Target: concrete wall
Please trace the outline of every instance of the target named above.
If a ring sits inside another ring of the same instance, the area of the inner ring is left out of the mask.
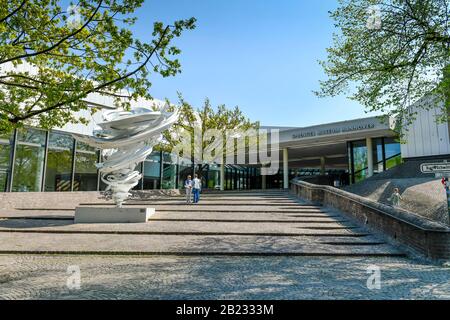
[[[444,260],[450,259],[450,227],[434,222],[401,209],[397,209],[345,191],[329,186],[321,186],[315,185],[302,181],[292,181],[291,188],[291,192],[303,199],[338,209],[344,214],[361,225],[363,225],[375,233],[381,234],[386,237],[392,242],[404,246],[410,250],[431,259]]]

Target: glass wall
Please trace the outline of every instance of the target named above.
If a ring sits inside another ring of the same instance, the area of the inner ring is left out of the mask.
[[[156,189],[160,189],[161,183],[161,153],[158,151],[153,151],[147,158],[144,162],[143,169],[143,189],[145,190]]]
[[[384,163],[384,149],[383,138],[374,138],[372,144],[373,144],[372,148],[373,156],[374,169],[374,173],[379,173],[384,171],[385,170]]]
[[[105,184],[99,182],[98,172],[96,165],[100,156],[100,151],[83,143],[74,141],[70,134],[56,131],[49,132],[33,128],[16,130],[12,136],[0,136],[0,191],[92,191],[105,189]],[[189,159],[179,158],[164,152],[153,151],[143,163],[138,165],[136,169],[144,176],[134,190],[168,189],[183,188],[187,175],[193,175],[194,167]],[[259,168],[234,165],[225,165],[225,173],[224,186],[225,190],[237,190],[260,189],[262,180]],[[400,145],[395,139],[381,137],[373,139],[373,152],[374,174],[379,173],[401,163]],[[367,177],[368,171],[367,149],[365,140],[348,142],[349,175],[352,183],[360,181]],[[196,171],[201,176],[203,188],[208,189],[220,189],[220,165],[210,164],[196,167]],[[266,176],[266,188],[283,188],[283,172],[281,168],[276,175]],[[290,169],[289,179],[300,174]]]
[[[72,160],[73,153],[74,140],[70,135],[51,132],[49,135],[48,145],[47,162],[45,173],[45,186],[44,191],[71,191],[73,158]]]
[[[98,174],[96,166],[99,156],[99,151],[94,148],[87,145],[81,142],[76,142],[75,167],[74,180],[73,187],[73,191],[93,191],[97,190],[98,178]]]
[[[357,182],[364,180],[368,174],[367,166],[368,166],[367,152],[366,141],[357,141],[353,142],[352,141],[353,173],[354,181]]]
[[[393,138],[384,138],[385,154],[386,169],[389,169],[398,165],[402,163],[401,153],[400,146],[399,142],[397,141]]]
[[[46,132],[42,130],[34,129],[22,129],[17,131],[17,143],[16,148],[11,191],[21,192],[34,191],[41,191],[41,187],[43,178],[43,174],[45,150]]]
[[[372,139],[372,147],[374,170],[374,174],[380,173],[393,167],[401,163],[402,161],[400,148],[400,144],[395,138],[386,138],[382,137]],[[360,140],[358,141],[348,142],[348,155],[350,179],[351,183],[355,183],[364,180],[368,174],[368,163],[366,141],[364,140]]]
[[[178,161],[178,187],[180,188],[184,188],[184,182],[189,174],[192,176],[193,169],[191,160],[184,158],[179,158]]]
[[[0,135],[0,192],[2,192],[6,191],[7,183],[9,175],[10,159],[11,148],[10,145],[10,139],[11,139],[10,135]]]
[[[257,189],[261,188],[261,178],[259,175],[259,169],[251,167],[247,167],[231,165],[225,165],[225,173],[224,190],[242,190]],[[208,173],[208,186],[210,189],[212,185],[215,185],[214,189],[218,189],[220,186],[220,166],[210,166],[210,169]]]
[[[177,188],[177,157],[178,156],[167,153],[163,153],[163,161],[162,176],[163,174],[162,181],[162,189],[173,189]]]
[[[283,169],[279,169],[277,173],[273,175],[266,175],[266,188],[271,189],[279,189],[283,188]]]
[[[0,135],[0,191],[24,192],[29,191],[93,191],[98,189],[98,176],[96,166],[98,159],[99,151],[82,143],[76,143],[70,134],[54,131],[50,132],[34,128],[23,128],[15,131],[10,138]],[[14,157],[11,164],[10,156]]]
[[[225,181],[224,186],[225,190],[230,190],[234,188],[233,169],[230,165],[226,165],[225,168]]]
[[[216,164],[212,164],[208,166],[208,171],[206,187],[209,189],[220,189],[220,166]]]

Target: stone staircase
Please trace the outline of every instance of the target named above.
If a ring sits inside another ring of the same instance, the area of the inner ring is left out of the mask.
[[[147,224],[73,224],[74,207],[60,205],[56,208],[33,208],[19,207],[0,210],[0,253],[104,254],[129,255],[187,255],[274,256],[405,256],[402,251],[386,243],[344,217],[338,212],[303,202],[283,191],[249,192],[238,192],[208,193],[202,194],[200,203],[187,205],[183,196],[162,196],[144,200],[133,199],[128,201],[126,206],[156,207],[156,213]],[[101,201],[91,200],[80,205],[106,205]]]

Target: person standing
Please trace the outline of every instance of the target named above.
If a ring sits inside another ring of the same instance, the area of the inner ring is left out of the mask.
[[[201,184],[202,186],[201,180],[199,179],[197,174],[195,174],[195,177],[193,181],[193,187],[194,203],[198,203],[199,201],[200,194],[201,188]]]
[[[185,179],[184,185],[186,192],[186,200],[187,204],[189,204],[191,203],[192,191],[193,186],[193,182],[190,175],[188,175],[186,181]]]
[[[398,188],[394,188],[394,190],[390,198],[388,198],[388,201],[391,201],[393,206],[395,207],[399,207],[400,205],[400,200],[402,200],[402,196],[401,196]]]

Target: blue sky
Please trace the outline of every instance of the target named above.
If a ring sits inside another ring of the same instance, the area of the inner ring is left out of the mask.
[[[152,76],[153,85],[151,93],[157,99],[169,98],[173,102],[177,101],[176,91],[181,91],[185,99],[195,106],[200,106],[207,96],[214,105],[225,103],[229,108],[238,105],[251,120],[259,120],[264,125],[304,126],[369,116],[359,104],[343,96],[334,98],[318,98],[311,92],[319,87],[318,80],[326,78],[317,60],[326,58],[326,48],[331,45],[332,34],[334,29],[333,22],[329,17],[328,11],[334,9],[338,3],[334,0],[184,0],[147,0],[137,13],[138,21],[133,28],[136,35],[144,40],[149,38],[154,20],[170,23],[176,20],[193,16],[197,18],[197,26],[195,30],[185,32],[176,44],[183,51],[179,58],[182,65],[182,74],[167,79],[156,75]]]

